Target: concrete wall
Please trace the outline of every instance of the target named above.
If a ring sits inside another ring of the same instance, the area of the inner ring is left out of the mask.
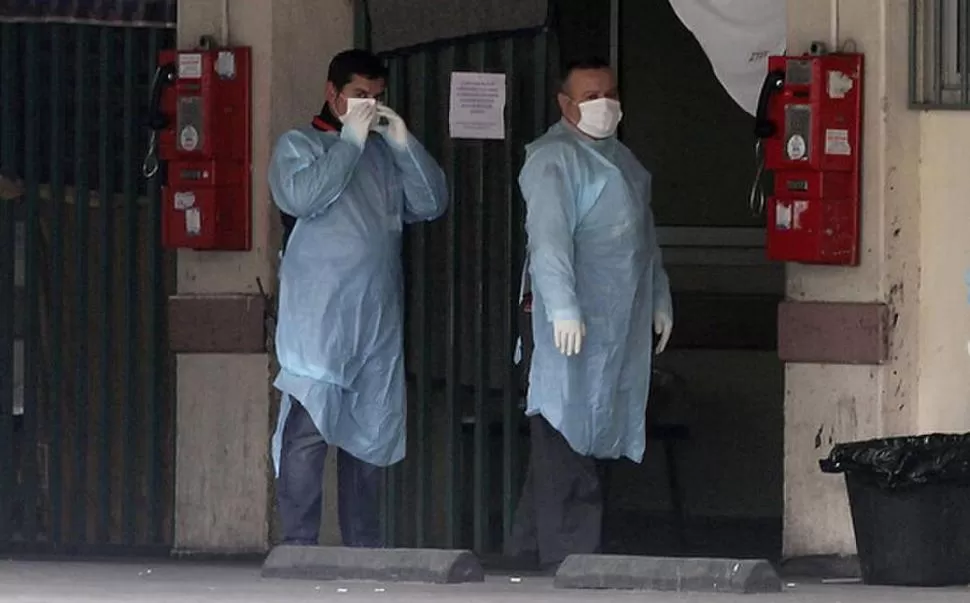
[[[920,169],[922,226],[920,288],[921,293],[919,354],[923,365],[919,387],[918,427],[921,432],[950,431],[970,431],[970,291],[967,279],[970,274],[970,204],[966,201],[970,186],[970,172],[967,168],[965,147],[970,137],[970,112],[923,112],[921,119],[921,147]]]
[[[180,48],[191,48],[204,33],[219,38],[223,25],[223,5],[228,7],[229,43],[253,47],[253,250],[247,253],[212,253],[180,252],[178,260],[178,293],[213,298],[234,294],[257,294],[261,287],[270,294],[275,290],[275,263],[278,244],[278,218],[270,203],[265,171],[274,141],[285,129],[308,122],[322,104],[327,63],[333,54],[351,45],[353,25],[351,0],[333,0],[182,0],[179,4],[178,36]],[[178,361],[177,466],[175,548],[181,551],[233,552],[262,551],[269,546],[271,514],[271,479],[268,442],[275,416],[272,406],[272,353],[253,354],[179,354]]]

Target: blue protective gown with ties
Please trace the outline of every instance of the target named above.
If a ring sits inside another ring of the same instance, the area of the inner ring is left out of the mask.
[[[278,475],[283,426],[294,398],[304,406],[326,442],[367,463],[384,467],[404,459],[406,446],[406,394],[403,360],[403,282],[401,252],[403,224],[438,218],[447,210],[447,187],[443,170],[410,134],[406,148],[398,148],[373,132],[362,146],[347,132],[324,132],[309,128],[290,131],[280,138],[270,162],[268,181],[275,202],[282,211],[297,218],[280,265],[279,314],[275,345],[281,369],[274,385],[283,393],[279,421],[271,444],[274,463]]]
[[[561,121],[527,148],[527,156],[518,181],[527,206],[528,262],[533,295],[533,324],[534,342],[527,410],[527,415],[542,415],[580,455],[602,458],[626,457],[640,463],[645,449],[645,415],[650,382],[653,339],[653,313],[660,309],[672,315],[669,281],[663,266],[650,204],[651,176],[627,147],[615,138],[591,140]],[[580,354],[567,358],[554,345],[553,320],[582,320],[587,329]]]

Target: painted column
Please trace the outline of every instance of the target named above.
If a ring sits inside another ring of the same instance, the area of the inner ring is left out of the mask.
[[[787,274],[787,296],[796,312],[808,306],[797,302],[844,302],[811,306],[823,319],[825,335],[832,349],[859,344],[860,348],[886,346],[876,338],[889,336],[885,363],[860,364],[790,363],[786,368],[786,427],[784,554],[790,556],[855,553],[855,545],[844,485],[840,477],[823,475],[816,464],[835,443],[873,437],[912,433],[919,430],[920,351],[920,270],[922,266],[919,175],[920,115],[907,107],[909,2],[905,0],[854,1],[789,0],[789,53],[806,52],[813,40],[843,44],[851,40],[865,56],[861,266],[852,268],[789,266]],[[879,322],[878,329],[860,329],[848,316]],[[874,341],[846,341],[869,337]],[[782,337],[799,335],[783,332]]]

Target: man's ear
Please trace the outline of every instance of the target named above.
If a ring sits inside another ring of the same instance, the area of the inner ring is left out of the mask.
[[[563,115],[567,114],[570,104],[570,99],[568,95],[561,91],[557,95],[557,99],[560,110]]]

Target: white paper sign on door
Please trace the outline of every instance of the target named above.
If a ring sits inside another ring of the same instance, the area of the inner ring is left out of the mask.
[[[503,140],[505,136],[505,123],[504,112],[506,101],[506,74],[463,72],[452,72],[451,77],[451,85],[449,119],[450,137],[461,139],[476,139]]]

